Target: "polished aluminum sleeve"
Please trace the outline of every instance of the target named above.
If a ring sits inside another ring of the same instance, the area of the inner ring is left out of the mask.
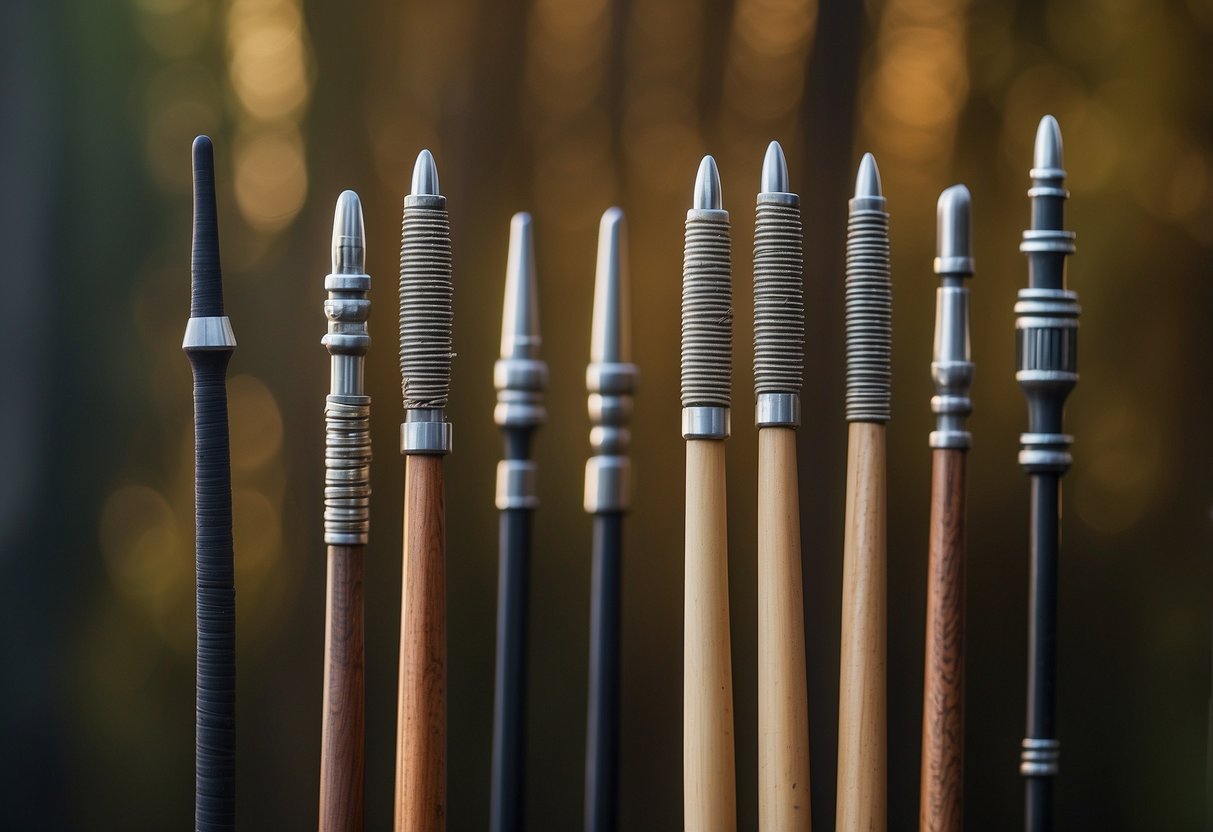
[[[866,154],[860,167],[855,196],[850,202],[846,251],[845,307],[846,351],[846,420],[851,421],[886,423],[891,417],[891,307],[892,291],[890,273],[888,219],[875,162],[871,154]]]
[[[930,434],[929,443],[932,448],[968,449],[971,443],[971,436],[965,424],[972,409],[970,393],[975,367],[970,358],[969,317],[969,291],[964,281],[974,273],[971,240],[971,195],[964,185],[956,185],[944,191],[939,198],[937,209],[937,255],[934,261],[934,271],[940,276],[941,284],[936,291],[936,316],[931,374],[936,392],[931,401],[932,410],[936,417],[936,428]]]

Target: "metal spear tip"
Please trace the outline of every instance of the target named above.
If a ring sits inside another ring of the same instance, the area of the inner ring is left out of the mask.
[[[693,202],[693,208],[697,210],[722,210],[722,191],[719,173],[716,163],[711,154],[703,157],[697,173]]]
[[[972,274],[974,270],[971,236],[971,194],[966,186],[959,184],[948,188],[941,193],[937,205],[937,255],[934,262],[934,269],[937,274]]]
[[[1033,167],[1037,170],[1046,171],[1061,171],[1063,167],[1062,138],[1060,128],[1056,119],[1051,115],[1045,115],[1040,121],[1035,139]],[[1051,175],[1064,175],[1060,173]]]
[[[500,358],[505,359],[538,359],[541,342],[539,328],[536,269],[535,265],[532,218],[528,213],[518,212],[511,219],[503,313]]]
[[[334,274],[363,274],[365,270],[365,234],[363,213],[359,197],[353,190],[345,190],[339,196],[335,208],[332,239],[332,265]]]
[[[859,165],[854,194],[854,199],[883,198],[882,186],[879,171],[873,154],[869,152],[864,154]]]
[[[762,166],[760,193],[790,193],[789,176],[785,155],[778,141],[771,141],[767,149]]]
[[[429,149],[423,149],[418,156],[412,173],[410,196],[427,195],[436,196],[440,195],[438,174],[435,161]]]
[[[623,211],[617,207],[611,207],[604,212],[600,222],[592,326],[591,361],[595,363],[629,363],[631,359],[631,337],[629,313],[629,282],[627,260],[626,222]],[[719,208],[719,181],[717,177],[715,206]],[[701,166],[699,177],[703,177],[705,168]],[[705,165],[712,161],[710,156],[704,159]],[[715,173],[714,162],[710,172]]]

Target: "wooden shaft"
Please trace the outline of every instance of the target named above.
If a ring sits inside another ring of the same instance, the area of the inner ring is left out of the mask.
[[[933,453],[931,515],[930,519],[921,775],[920,828],[922,832],[959,832],[963,829],[964,663],[964,595],[966,452],[959,449],[935,449]]]
[[[446,779],[446,658],[444,477],[442,457],[416,454],[406,457],[405,476],[402,613],[394,827],[397,832],[442,832],[445,828]]]
[[[886,743],[886,584],[886,437],[884,424],[853,422],[849,428],[842,608],[837,801],[837,832],[884,832],[887,820],[886,799],[887,754]]]
[[[810,826],[809,734],[796,447],[796,432],[793,428],[772,426],[759,429],[758,530],[758,727],[759,829],[763,832],[808,832]]]
[[[687,448],[684,634],[684,829],[699,832],[732,832],[736,827],[734,738],[728,596],[726,513],[725,446],[721,440],[688,440]]]
[[[364,787],[364,605],[363,597],[364,545],[329,545],[328,550],[322,742],[320,775],[319,832],[360,832],[363,828]]]

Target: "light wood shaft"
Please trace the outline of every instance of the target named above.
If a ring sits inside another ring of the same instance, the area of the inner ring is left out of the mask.
[[[442,832],[445,828],[446,779],[446,648],[444,463],[441,456],[411,455],[406,457],[405,478],[402,613],[394,827],[397,832]]]
[[[856,422],[849,427],[842,607],[837,800],[837,832],[882,832],[886,829],[887,727],[886,723],[887,581],[886,534],[886,434],[884,424]]]
[[[363,827],[364,793],[364,616],[363,585],[365,547],[360,545],[329,545],[327,556],[327,581],[322,741],[320,775],[319,832],[361,832]]]
[[[721,440],[689,440],[686,444],[687,459],[684,630],[684,829],[699,832],[733,832],[736,827],[734,737],[729,619],[726,514],[725,446]]]
[[[809,736],[799,509],[796,452],[796,432],[793,428],[772,426],[759,428],[758,517],[758,748],[759,828],[762,832],[807,832],[810,828]]]
[[[920,810],[920,831],[925,832],[961,832],[963,825],[964,669],[965,588],[964,583],[965,533],[966,451],[957,449],[935,449],[933,454],[926,627]]]

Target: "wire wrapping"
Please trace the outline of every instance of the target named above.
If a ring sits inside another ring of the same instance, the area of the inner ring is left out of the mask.
[[[729,407],[731,396],[732,343],[731,258],[728,214],[724,211],[694,210],[688,213],[685,229],[681,316],[681,402],[683,407],[710,406]]]
[[[846,420],[884,423],[890,420],[891,379],[892,290],[890,277],[888,215],[884,210],[860,207],[852,209],[848,221],[846,256],[845,306],[846,332]]]
[[[802,230],[800,208],[796,205],[761,201],[757,204],[754,243],[754,376],[756,394],[775,393],[799,393],[802,386],[805,334],[804,319]]]
[[[444,197],[412,196],[406,198],[403,214],[400,265],[399,355],[405,408],[445,408],[449,392],[451,374],[453,306],[452,262],[449,223]]]
[[[372,459],[369,421],[370,417],[370,398],[365,396],[340,396],[328,395],[325,407],[326,432],[325,457],[325,542],[331,544],[366,544],[369,532],[370,466]]]

